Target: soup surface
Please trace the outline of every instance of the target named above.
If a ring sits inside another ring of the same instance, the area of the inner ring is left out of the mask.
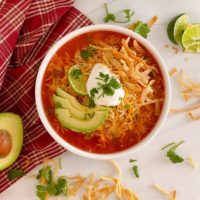
[[[158,66],[154,59],[144,47],[135,40],[131,39],[124,35],[118,33],[105,31],[100,31],[83,34],[73,39],[66,43],[58,50],[49,63],[44,76],[42,86],[42,99],[47,118],[54,129],[62,138],[74,146],[86,151],[98,153],[111,153],[120,151],[128,148],[138,143],[152,130],[158,119],[163,106],[164,96],[164,89],[162,76]],[[75,65],[81,70],[82,78],[87,82],[88,79],[94,66],[99,63],[107,67],[112,72],[119,82],[125,94],[118,105],[114,106],[108,106],[107,110],[108,114],[103,123],[94,130],[90,132],[73,131],[68,128],[62,126],[55,113],[56,106],[52,96],[55,95],[58,87],[69,94],[76,98],[78,102],[87,107],[91,107],[91,91],[86,95],[81,95],[76,92],[70,83],[68,74],[71,67]]]

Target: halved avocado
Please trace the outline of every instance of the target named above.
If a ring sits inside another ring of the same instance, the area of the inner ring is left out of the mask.
[[[67,99],[71,102],[72,106],[78,110],[81,110],[87,112],[87,111],[89,108],[79,103],[76,99],[76,98],[69,94],[63,90],[61,88],[57,87],[56,92],[56,94],[60,97]]]
[[[22,120],[20,116],[13,113],[0,113],[0,170],[2,170],[8,167],[15,162],[19,155],[22,147],[23,141],[23,127]]]
[[[53,100],[55,105],[57,104],[62,108],[67,109],[70,113],[72,115],[76,118],[83,120],[90,116],[93,116],[94,111],[93,110],[89,110],[89,108],[87,112],[80,109],[82,108],[77,106],[79,105],[75,103],[74,101],[78,101],[76,100],[72,100],[71,101],[68,99],[62,98],[55,95],[53,95]],[[72,105],[76,104],[77,107],[75,107]],[[76,108],[81,108],[79,109]],[[74,102],[72,103],[72,101]]]
[[[62,126],[69,129],[74,131],[79,132],[85,133],[95,131],[104,121],[107,118],[108,112],[104,110],[105,111],[95,111],[94,115],[91,119],[87,120],[81,120],[76,118],[72,115],[70,113],[67,109],[57,108],[59,109],[55,109],[55,112],[58,119]]]

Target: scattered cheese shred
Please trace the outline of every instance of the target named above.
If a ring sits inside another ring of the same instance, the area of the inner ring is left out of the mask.
[[[83,192],[82,200],[108,200],[111,195],[115,195],[117,199],[130,200],[139,200],[139,199],[136,194],[132,191],[124,187],[123,186],[119,178],[108,176],[103,176],[99,178],[97,178],[95,173],[93,173],[88,176],[84,177],[80,175],[70,176],[60,176],[68,181],[68,189],[67,200],[71,200],[74,197],[78,195],[79,189],[85,189]],[[113,160],[108,161],[112,164],[118,175],[122,174],[121,170],[119,166],[114,160]],[[59,168],[55,167],[58,166],[58,162],[54,160],[48,159],[44,159],[44,165],[46,166],[47,164],[52,163],[55,165],[54,169],[55,171]],[[48,200],[49,196],[47,192],[44,200]],[[57,177],[58,173],[53,173],[56,180],[58,178]]]
[[[200,116],[193,116],[195,115],[191,112],[189,112],[188,115],[191,119],[196,120],[200,120]]]
[[[52,159],[46,158],[42,160],[44,161],[43,162],[44,166],[50,163],[52,163],[54,166],[54,171],[55,169],[53,177],[53,182],[55,180],[58,174],[59,169],[59,165],[57,161],[56,161]]]
[[[191,156],[190,156],[186,159],[189,165],[190,164],[193,168],[197,169],[199,167],[197,163],[194,162]]]
[[[175,66],[173,69],[172,67],[172,71],[171,69],[169,73],[170,77],[174,76],[177,72],[177,68]]]
[[[167,191],[159,185],[158,184],[154,184],[155,188],[160,192],[165,195],[168,199],[169,200],[176,200],[176,190],[175,192],[174,190],[172,195],[171,193]]]
[[[158,16],[154,16],[148,23],[148,27],[150,28],[155,24],[158,19]]]
[[[117,175],[120,177],[121,177],[122,173],[122,172],[119,166],[116,162],[117,161],[111,160],[108,161],[113,165],[116,170]]]

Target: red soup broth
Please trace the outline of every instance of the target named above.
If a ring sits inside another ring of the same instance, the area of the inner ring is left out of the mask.
[[[119,33],[108,31],[94,31],[96,32],[91,32],[80,35],[72,39],[66,43],[58,50],[50,61],[48,65],[43,78],[42,87],[42,101],[45,112],[49,122],[59,136],[72,145],[82,150],[90,152],[97,153],[101,154],[118,152],[128,148],[138,143],[138,136],[129,132],[122,138],[114,138],[110,141],[104,143],[96,136],[80,133],[75,132],[62,127],[56,117],[54,113],[54,105],[52,97],[56,92],[56,87],[51,87],[52,84],[59,86],[59,84],[66,74],[62,66],[69,66],[70,69],[70,63],[74,56],[76,51],[88,46],[91,40],[96,41],[102,41],[106,43],[112,37],[112,41],[120,43],[122,38],[127,38],[127,36]],[[148,55],[146,56],[151,57],[152,63],[156,65],[159,71],[158,66],[153,58],[147,50],[145,50]],[[140,141],[151,131],[149,130],[144,134],[143,134]],[[151,130],[158,120],[158,116],[155,120],[155,123],[151,128]]]

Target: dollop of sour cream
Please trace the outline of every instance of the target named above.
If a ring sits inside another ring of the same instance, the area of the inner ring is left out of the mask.
[[[94,88],[98,88],[101,81],[99,80],[98,79],[100,75],[100,73],[107,74],[110,76],[108,77],[114,77],[120,85],[121,87],[117,89],[114,89],[114,94],[111,96],[104,95],[100,95],[101,92],[99,91],[93,98],[94,102],[96,105],[109,106],[115,106],[119,105],[122,99],[125,95],[125,93],[121,85],[120,81],[111,71],[106,65],[100,63],[96,63],[98,64],[95,64],[90,74],[86,84],[87,91],[90,96],[90,91]]]

